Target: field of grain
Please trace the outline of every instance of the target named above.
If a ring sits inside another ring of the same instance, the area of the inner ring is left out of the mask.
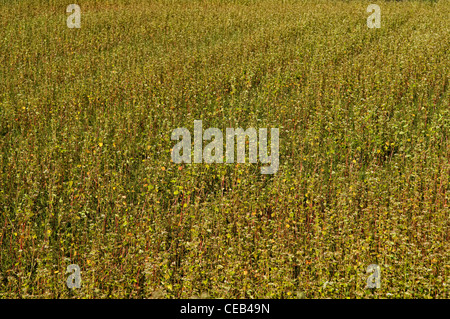
[[[0,0],[0,298],[449,298],[450,272],[450,107],[449,103],[450,1],[200,0],[34,0],[12,1]],[[203,120],[203,128],[280,128],[279,171],[271,175],[260,174],[260,164],[176,164],[171,161],[172,131],[182,126],[192,131],[194,120]],[[76,263],[81,269],[81,289],[68,289],[66,267]],[[369,264],[378,264],[381,270],[381,288],[365,289]],[[73,2],[81,7],[81,28],[68,28],[66,7]],[[368,28],[366,8],[372,2],[381,7],[381,28]]]

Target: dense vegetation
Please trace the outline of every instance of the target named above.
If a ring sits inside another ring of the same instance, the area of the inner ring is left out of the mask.
[[[220,0],[139,1],[135,0],[73,0],[82,7],[81,29],[68,29],[66,7],[72,1],[0,1],[0,298],[192,298],[449,298],[450,109],[449,104],[450,1],[372,1],[381,7],[381,29],[366,27],[368,1]],[[193,121],[202,119],[204,128],[280,128],[280,170],[274,175],[261,175],[258,164],[174,164],[171,160],[171,131],[181,126],[193,131]],[[365,288],[369,263],[381,266],[381,288],[371,291]],[[81,266],[82,288],[68,290],[66,268],[70,263]]]

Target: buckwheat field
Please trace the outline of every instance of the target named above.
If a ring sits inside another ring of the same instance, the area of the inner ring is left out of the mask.
[[[32,0],[0,2],[0,298],[450,298],[450,100],[449,96],[450,54],[450,1],[200,0]],[[170,138],[175,128],[188,128],[194,142],[194,124],[196,120],[225,132],[227,128],[279,128],[279,169],[273,174],[261,174],[262,163],[225,163],[175,163],[170,156],[177,142]],[[381,27],[369,28],[367,7],[373,2],[381,8]],[[69,289],[67,267],[73,263],[80,268],[81,287]],[[367,290],[370,264],[379,265],[381,286]],[[68,27],[70,3],[81,7],[80,27]]]

